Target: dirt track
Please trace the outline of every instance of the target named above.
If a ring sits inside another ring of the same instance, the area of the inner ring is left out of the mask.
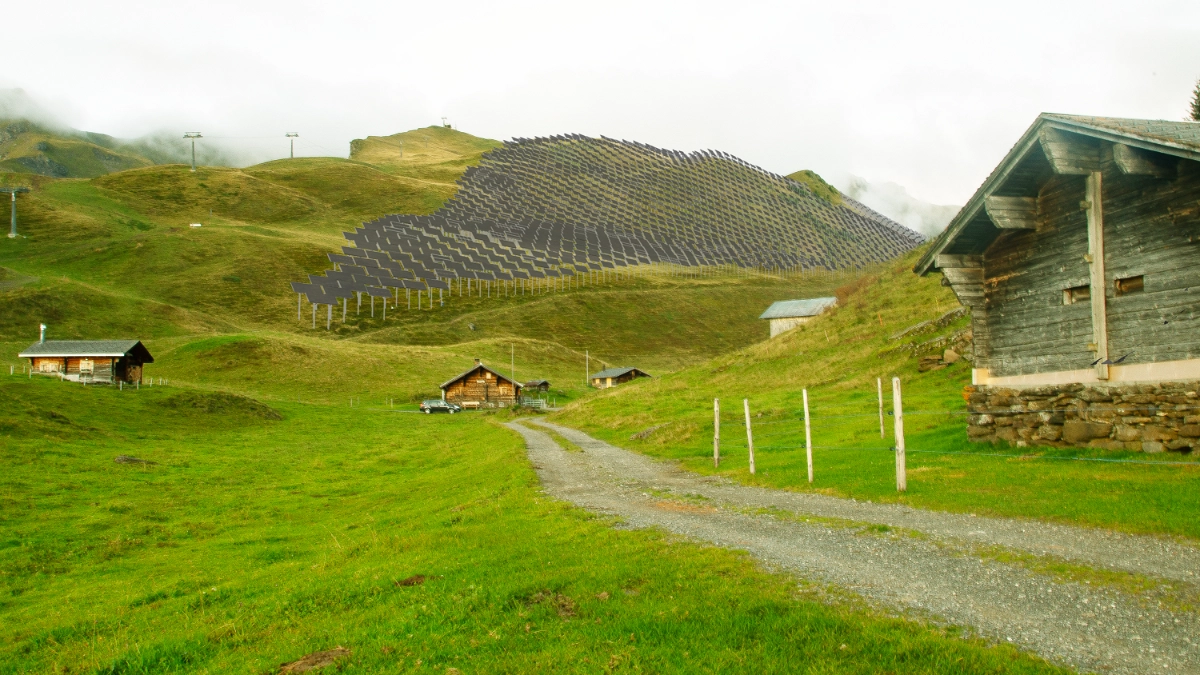
[[[722,479],[695,475],[600,441],[577,431],[535,419],[508,424],[525,438],[530,458],[549,494],[593,511],[615,515],[636,527],[656,527],[726,547],[742,549],[773,567],[847,588],[875,602],[973,628],[985,636],[1011,642],[1047,658],[1086,671],[1122,673],[1200,673],[1200,618],[1194,612],[1169,610],[1153,595],[1130,595],[1110,587],[1069,582],[971,554],[974,547],[997,546],[1038,555],[1050,555],[1094,568],[1124,571],[1170,580],[1191,589],[1200,566],[1200,551],[1168,540],[1026,521],[975,517],[736,485]],[[548,427],[582,448],[584,453],[565,451],[536,425]],[[869,528],[867,523],[920,533],[916,536]]]

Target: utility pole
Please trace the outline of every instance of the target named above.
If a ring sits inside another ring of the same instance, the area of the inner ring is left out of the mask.
[[[195,139],[202,138],[201,132],[185,132],[183,138],[191,140],[191,171],[196,172],[195,147]]]
[[[294,139],[299,136],[297,132],[287,132],[284,136],[290,139],[290,153],[289,158],[294,159]]]
[[[17,238],[17,222],[16,197],[18,193],[30,192],[30,188],[26,187],[5,187],[0,189],[0,193],[6,192],[11,194],[11,229],[8,238]]]

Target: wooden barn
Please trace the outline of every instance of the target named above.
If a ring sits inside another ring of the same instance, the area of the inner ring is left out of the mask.
[[[461,405],[465,408],[492,407],[505,407],[514,405],[519,401],[522,385],[482,364],[479,359],[475,359],[475,365],[471,368],[441,385],[442,396],[443,400]]]
[[[139,340],[54,340],[35,343],[19,354],[19,358],[28,358],[33,373],[58,377],[73,381],[101,383],[140,382],[143,376],[143,365],[155,362],[146,347]]]
[[[632,380],[641,377],[651,377],[646,373],[636,368],[630,367],[623,367],[619,368],[610,368],[599,372],[591,376],[591,383],[593,387],[600,388],[609,388]]]
[[[759,318],[763,320],[769,320],[770,332],[770,337],[773,338],[782,333],[808,322],[836,305],[837,301],[836,297],[822,297],[816,298],[781,301],[774,302]]]
[[[522,387],[522,391],[528,395],[535,393],[545,393],[549,391],[550,387],[549,381],[543,379],[526,382]]]
[[[971,311],[975,355],[969,432],[974,438],[1148,450],[1189,448],[1200,429],[1184,412],[1166,411],[1160,403],[1196,402],[1196,387],[1172,383],[1200,382],[1200,123],[1043,114],[1036,120],[914,268],[921,276],[936,271]]]

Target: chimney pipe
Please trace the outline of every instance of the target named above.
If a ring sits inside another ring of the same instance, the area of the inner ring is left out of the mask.
[[[46,326],[45,324],[40,324],[40,332],[39,343],[42,344],[44,343],[45,334]]]
[[[481,365],[481,359],[477,358],[474,359],[476,367]]]

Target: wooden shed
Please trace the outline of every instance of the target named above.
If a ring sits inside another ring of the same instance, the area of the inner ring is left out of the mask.
[[[1010,428],[996,437],[1019,441],[1040,440],[1131,448],[1145,441],[1137,425],[1168,426],[1170,417],[1134,411],[1100,422],[1083,413],[1077,422],[1098,425],[1074,434],[1070,412],[1040,420],[1032,437],[996,420],[990,409],[1036,405],[1034,399],[1078,401],[1122,401],[1155,394],[1138,389],[1170,382],[1200,381],[1200,123],[1043,114],[1035,121],[914,268],[921,276],[936,271],[971,311],[975,356],[973,375],[973,436],[988,437],[986,426]],[[1115,391],[1113,387],[1134,387],[1132,394]]]
[[[139,340],[54,340],[35,343],[19,354],[19,358],[29,358],[32,373],[58,377],[69,380],[95,383],[140,382],[143,376],[143,365],[155,362],[146,347]]]
[[[488,407],[505,407],[514,405],[519,401],[522,385],[482,364],[479,359],[475,359],[475,365],[471,368],[441,385],[442,399],[467,408]]]
[[[547,380],[541,379],[527,382],[521,387],[524,393],[539,392],[544,393],[549,391],[550,387],[550,382]]]
[[[609,388],[632,380],[641,377],[649,377],[651,376],[639,369],[631,367],[623,367],[619,368],[610,368],[599,372],[591,376],[591,383],[593,387],[600,388]]]
[[[782,333],[808,322],[836,305],[837,301],[836,297],[822,297],[816,298],[781,301],[774,302],[759,318],[770,322],[770,337],[773,338]]]

